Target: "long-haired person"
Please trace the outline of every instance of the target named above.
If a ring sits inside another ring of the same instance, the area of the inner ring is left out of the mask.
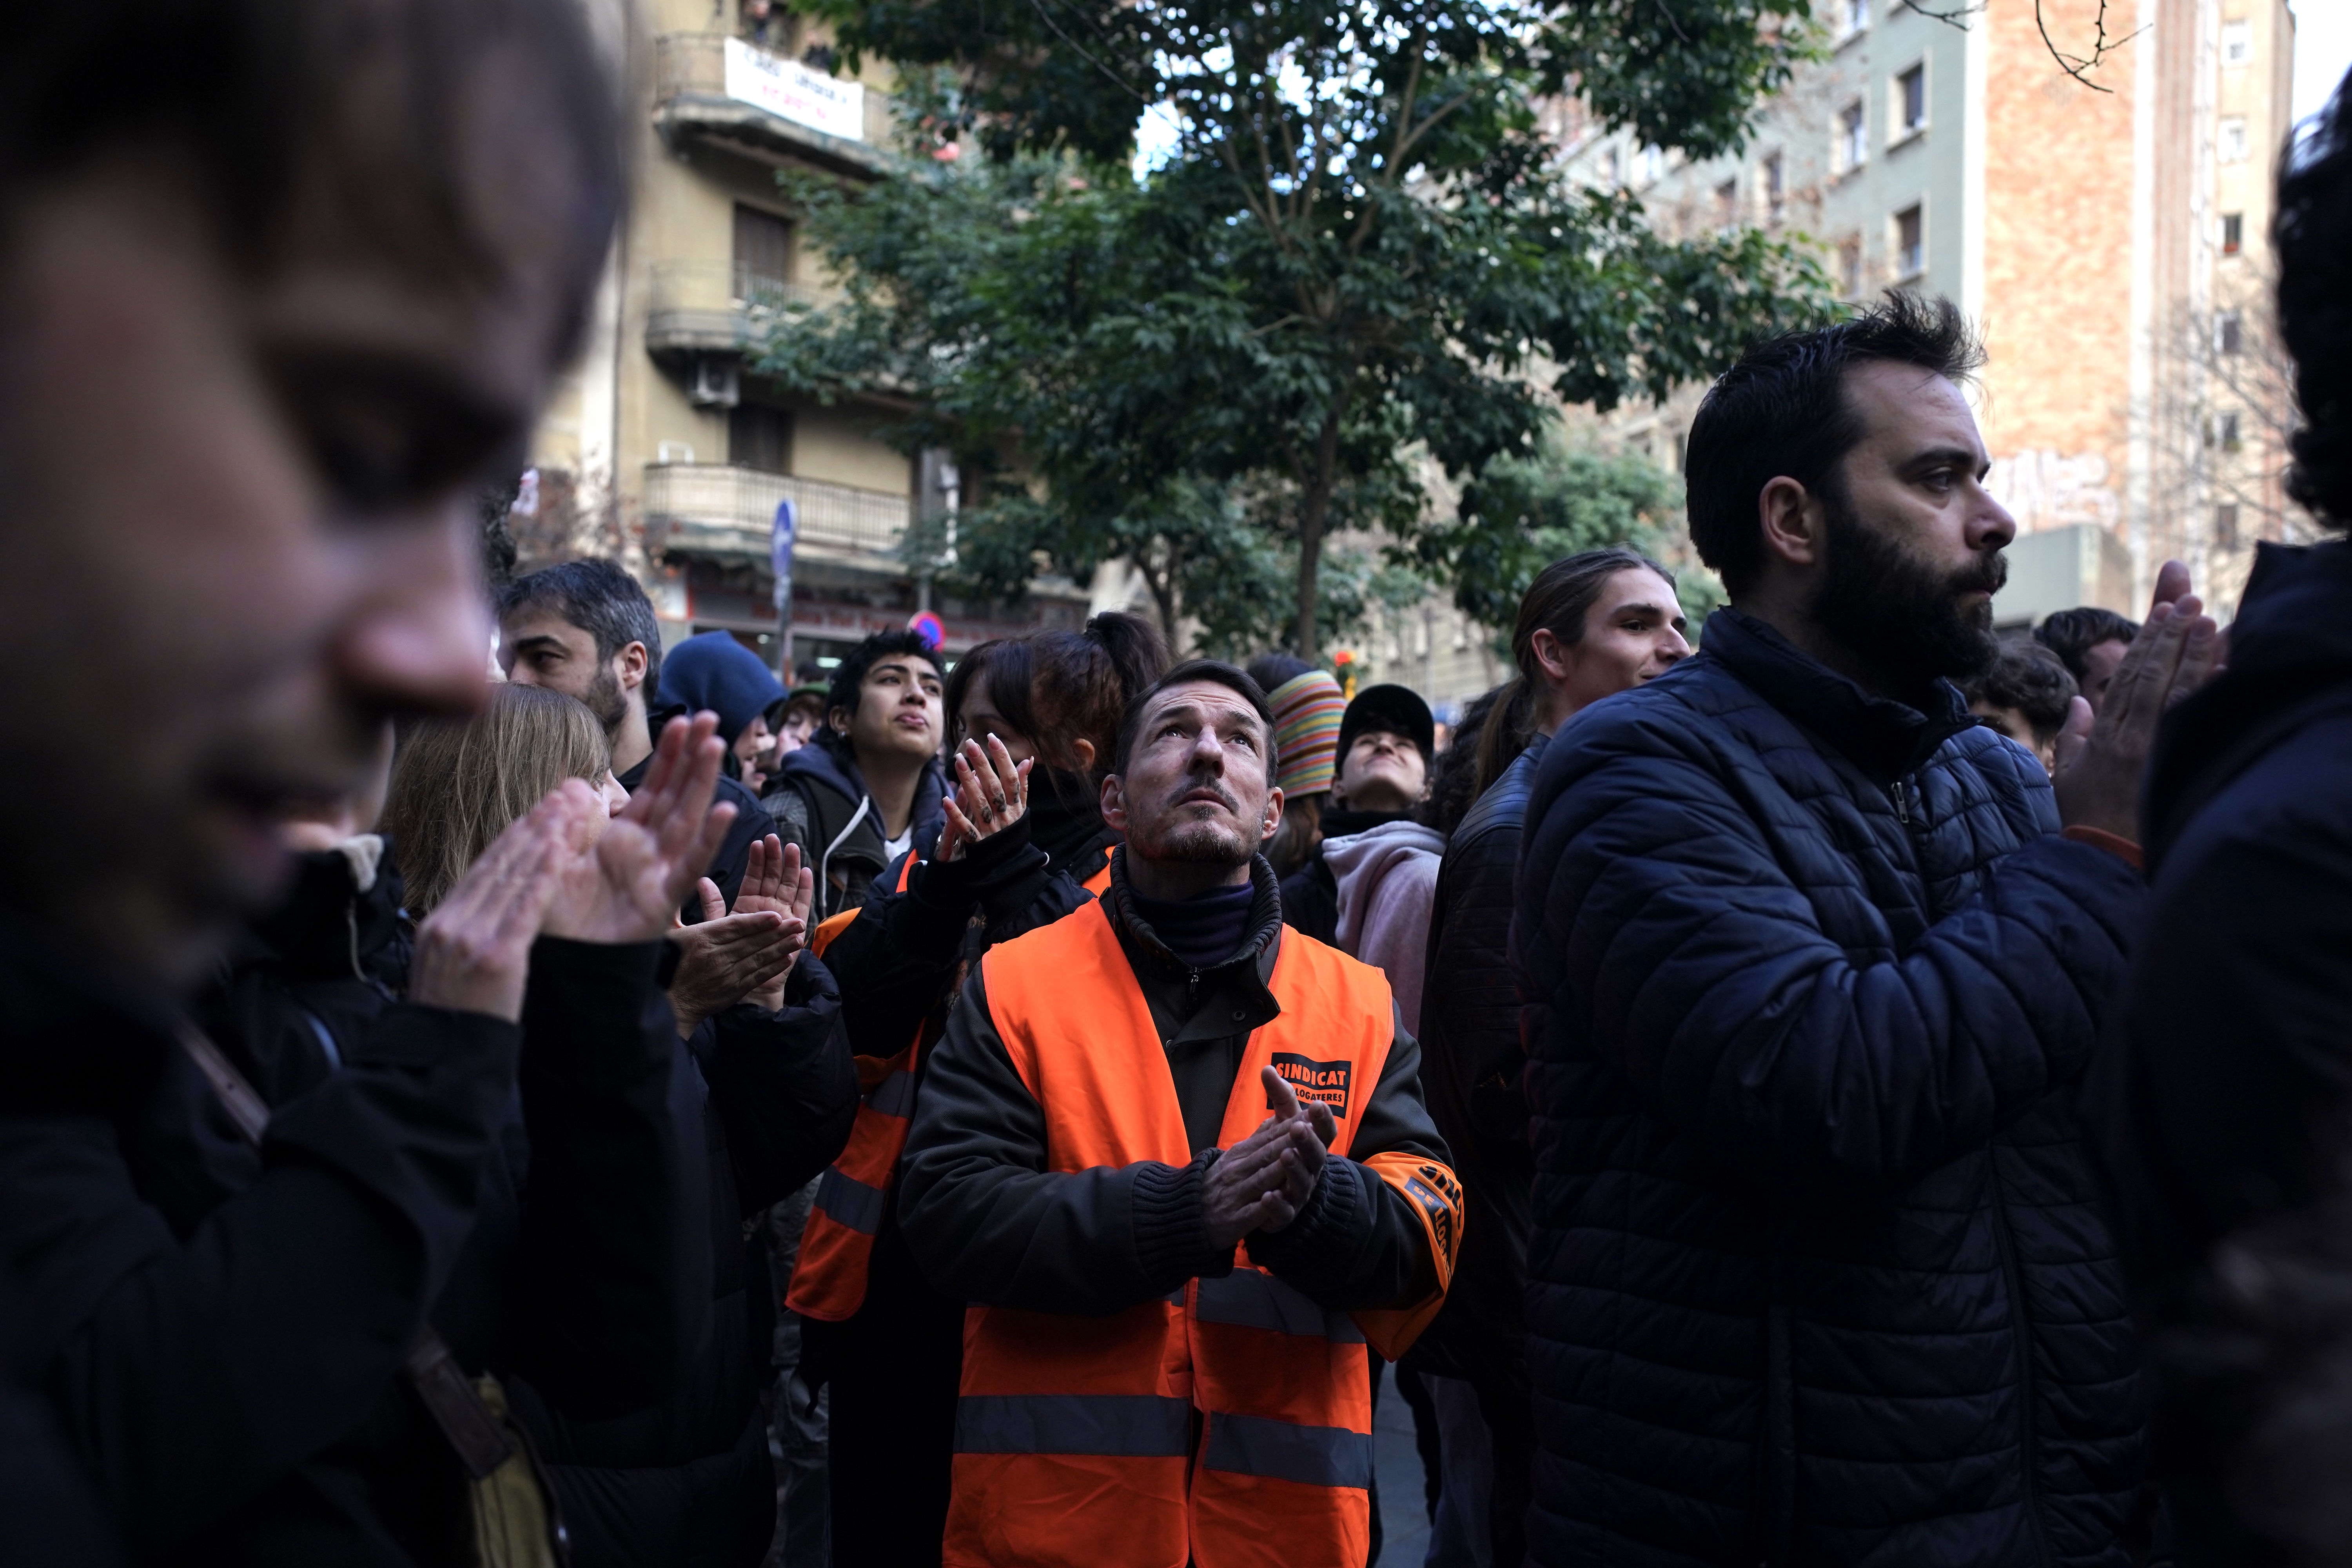
[[[772,1531],[775,1495],[759,1395],[767,1384],[772,1314],[765,1248],[742,1222],[803,1183],[840,1149],[855,1110],[855,1080],[831,981],[816,964],[801,962],[811,889],[792,856],[771,836],[751,847],[732,916],[709,877],[698,880],[706,920],[667,933],[679,951],[666,1007],[585,971],[569,973],[571,1023],[535,1078],[527,1053],[518,1150],[527,1149],[524,1216],[538,1225],[514,1260],[530,1290],[571,1299],[574,1312],[614,1325],[651,1304],[683,1320],[691,1353],[675,1386],[629,1397],[566,1398],[529,1376],[512,1391],[518,1414],[533,1434],[581,1563],[756,1563]],[[596,789],[618,819],[630,801],[612,778],[603,727],[582,703],[544,689],[507,686],[475,720],[417,725],[396,760],[385,821],[415,907],[428,908],[512,813],[551,779],[578,778]],[[651,1275],[584,1280],[578,1258],[610,1251],[634,1215],[653,1211],[683,1230]],[[656,1181],[629,1153],[658,1128],[671,1167]],[[658,946],[647,955],[646,979],[659,968]]]
[[[1408,1355],[1438,1411],[1445,1481],[1436,1527],[1468,1561],[1514,1568],[1521,1562],[1533,1446],[1523,1304],[1532,1169],[1520,1079],[1519,1000],[1507,968],[1507,947],[1522,822],[1536,765],[1552,739],[1589,705],[1662,674],[1690,653],[1673,576],[1660,564],[1627,548],[1586,551],[1548,565],[1523,596],[1511,639],[1517,675],[1486,699],[1475,743],[1476,798],[1451,836],[1439,869],[1429,931],[1422,1035],[1423,1092],[1477,1209],[1446,1304]]]
[[[978,646],[955,668],[945,689],[957,778],[938,844],[919,861],[905,856],[887,868],[866,902],[823,950],[838,974],[856,1048],[890,1070],[877,1077],[851,1146],[821,1187],[793,1279],[790,1305],[802,1318],[813,1377],[831,1379],[829,1466],[835,1561],[876,1565],[938,1563],[947,1510],[963,1303],[933,1291],[908,1255],[895,1219],[897,1160],[929,1044],[937,1039],[961,973],[991,945],[1061,919],[1097,896],[1117,837],[1104,823],[1099,803],[1127,703],[1165,671],[1168,658],[1156,632],[1139,617],[1107,612],[1078,632],[1048,632]]]

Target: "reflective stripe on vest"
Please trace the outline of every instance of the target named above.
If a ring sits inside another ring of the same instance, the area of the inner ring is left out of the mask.
[[[1179,1293],[1102,1319],[977,1307],[968,1312],[954,1481],[944,1561],[954,1568],[1015,1563],[1050,1568],[1224,1568],[1255,1563],[1358,1568],[1368,1552],[1371,1443],[1366,1332],[1347,1314],[1325,1310],[1244,1255],[1229,1277],[1194,1280]],[[1098,904],[990,951],[982,961],[987,1005],[1011,1060],[1045,1114],[1047,1169],[1066,1173],[1149,1160],[1181,1165],[1192,1155],[1164,1048],[1108,918]],[[1379,972],[1286,930],[1269,984],[1280,1015],[1250,1037],[1217,1139],[1229,1148],[1265,1117],[1259,1069],[1266,1065],[1333,1110],[1342,1155],[1384,1067],[1395,1026],[1388,985]],[[1186,1409],[1186,1443],[1160,1447],[1174,1433],[1176,1409]],[[1437,1262],[1442,1289],[1453,1264],[1449,1248]],[[1448,1234],[1459,1235],[1459,1205],[1448,1215]]]
[[[908,1135],[922,1041],[919,1028],[916,1039],[889,1059],[859,1056],[856,1064],[863,1095],[845,1149],[820,1178],[787,1293],[787,1308],[805,1317],[836,1322],[856,1315],[865,1298],[872,1246],[887,1209],[887,1184]],[[821,923],[811,949],[821,955],[860,912],[853,909]],[[907,890],[917,858],[910,853],[903,860],[897,890]]]
[[[786,1306],[797,1314],[827,1321],[842,1321],[855,1315],[865,1302],[873,1241],[887,1209],[888,1189],[909,1130],[923,1044],[920,1029],[915,1040],[895,1058],[857,1058],[862,1099],[847,1146],[820,1180],[787,1293]],[[856,919],[860,910],[851,909],[820,923],[810,950],[820,956]],[[907,891],[917,859],[911,853],[903,858],[896,890]],[[1108,862],[1083,886],[1098,897],[1108,883]]]

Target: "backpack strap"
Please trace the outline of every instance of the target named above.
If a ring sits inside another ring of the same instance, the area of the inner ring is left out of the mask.
[[[506,1427],[462,1371],[446,1343],[428,1325],[404,1361],[404,1374],[472,1481],[482,1481],[514,1457],[515,1447]],[[271,1117],[269,1106],[215,1044],[191,1022],[183,1021],[178,1037],[180,1046],[209,1084],[232,1121],[249,1143],[258,1146]]]

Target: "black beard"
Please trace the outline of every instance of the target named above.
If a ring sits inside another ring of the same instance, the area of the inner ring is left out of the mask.
[[[1937,678],[1960,678],[1989,669],[1999,652],[1989,604],[1966,604],[1960,596],[1972,590],[1997,592],[2007,580],[2006,559],[1997,551],[1986,552],[1967,568],[1944,575],[1917,559],[1893,536],[1863,521],[1839,492],[1822,492],[1828,556],[1825,574],[1812,614],[1822,631],[1878,672],[1882,685],[1889,690],[1916,690]]]
[[[616,734],[628,711],[626,699],[613,670],[608,665],[600,670],[583,701],[604,727],[609,739]]]

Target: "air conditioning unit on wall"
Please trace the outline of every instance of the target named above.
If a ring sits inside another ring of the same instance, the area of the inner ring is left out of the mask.
[[[698,408],[733,408],[740,404],[740,363],[730,356],[704,355],[695,358],[688,393],[690,404]]]

